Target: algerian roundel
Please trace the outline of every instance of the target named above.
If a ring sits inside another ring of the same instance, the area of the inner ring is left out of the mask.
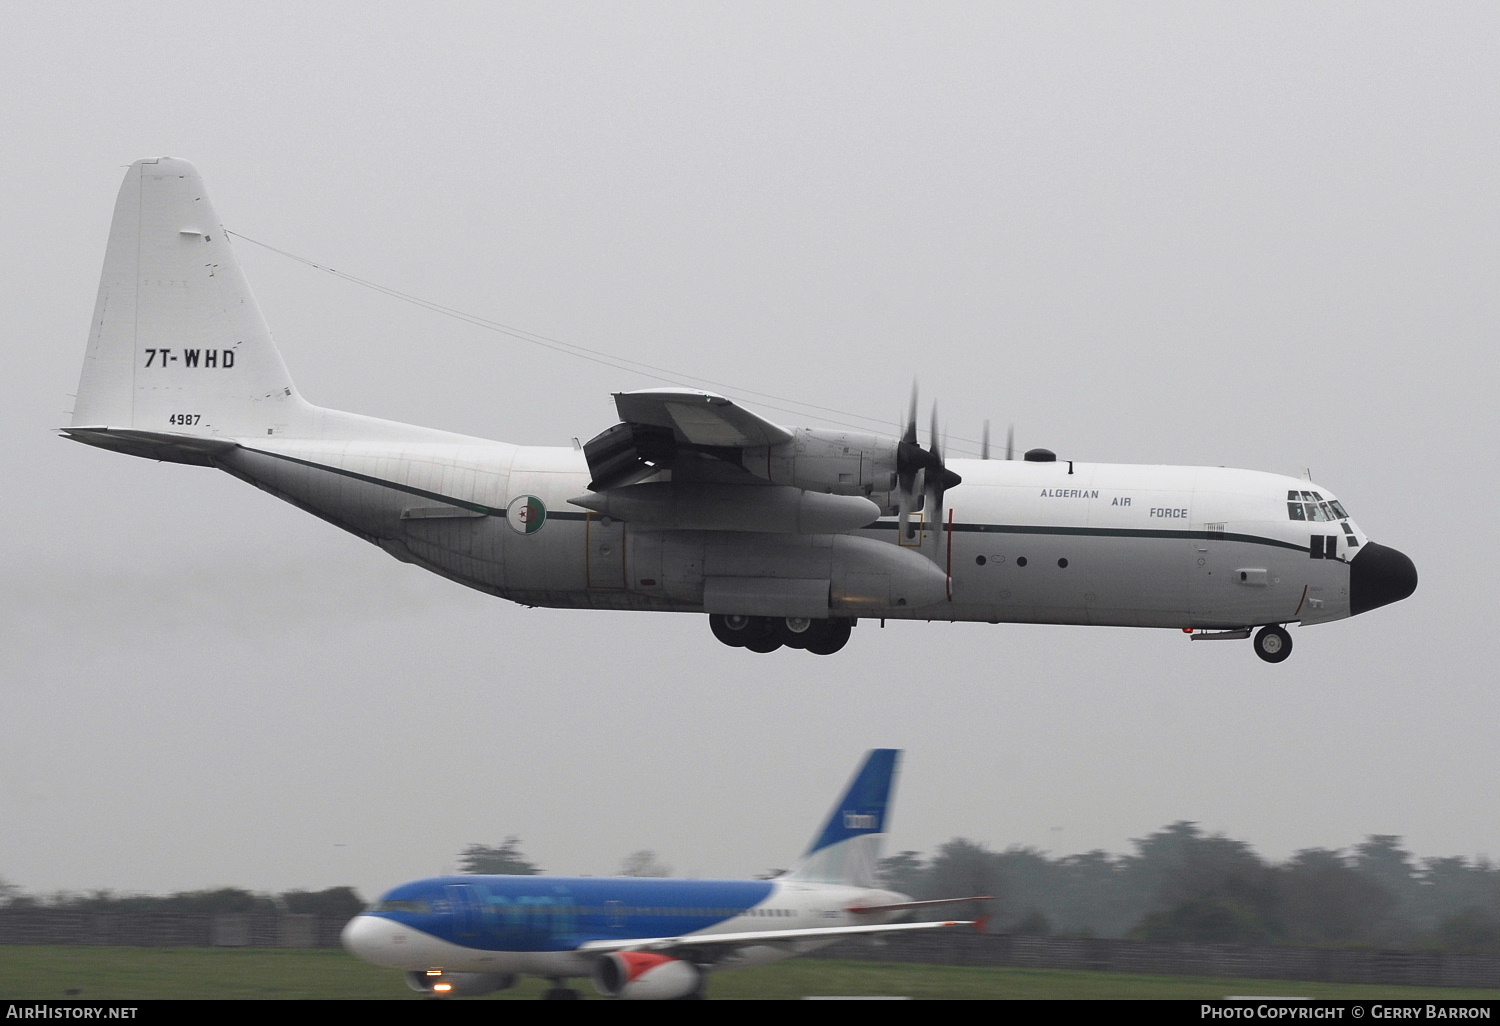
[[[512,529],[523,534],[534,534],[542,528],[546,520],[547,513],[545,505],[541,499],[532,495],[524,495],[516,498],[507,506],[506,521]]]

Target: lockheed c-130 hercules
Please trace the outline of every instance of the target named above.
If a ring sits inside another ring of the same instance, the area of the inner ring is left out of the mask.
[[[1416,589],[1416,567],[1403,553],[1369,540],[1329,489],[1296,478],[1227,468],[1089,464],[1032,449],[1021,459],[944,460],[934,426],[928,447],[919,445],[914,402],[903,436],[779,426],[717,394],[680,388],[623,392],[614,396],[620,422],[579,447],[518,446],[312,406],[295,388],[193,165],[163,157],[132,164],[118,197],[72,423],[62,433],[78,441],[142,457],[219,468],[435,573],[496,596],[535,606],[706,613],[719,641],[763,653],[784,645],[826,655],[842,648],[860,618],[1175,627],[1202,639],[1249,638],[1261,659],[1279,663],[1292,648],[1285,624],[1335,621],[1405,598]]]

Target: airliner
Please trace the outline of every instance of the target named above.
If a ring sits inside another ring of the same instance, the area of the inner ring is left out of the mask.
[[[879,887],[876,873],[900,751],[891,749],[871,750],[805,853],[786,873],[768,880],[717,880],[471,875],[436,877],[397,886],[344,928],[343,943],[355,956],[403,972],[411,989],[437,996],[479,995],[512,987],[520,974],[552,980],[547,999],[573,999],[581,996],[567,985],[571,978],[590,977],[601,995],[626,999],[702,998],[708,973],[782,960],[852,937],[973,925],[973,921],[896,923],[917,908],[991,900],[986,896],[920,901]]]
[[[520,446],[313,406],[294,386],[194,166],[164,157],[132,164],[118,196],[72,422],[60,432],[76,441],[145,458],[218,468],[375,544],[391,555],[478,590],[530,606],[706,613],[713,636],[728,646],[762,654],[784,647],[826,656],[843,648],[858,623],[890,619],[1176,628],[1199,640],[1253,639],[1256,655],[1274,664],[1291,654],[1290,624],[1320,624],[1367,612],[1411,596],[1418,578],[1410,557],[1370,539],[1330,488],[1297,477],[1217,467],[1094,464],[1034,448],[1017,458],[943,459],[935,414],[928,446],[919,444],[914,401],[902,435],[778,425],[722,395],[686,388],[631,390],[613,396],[620,421],[573,447]]]

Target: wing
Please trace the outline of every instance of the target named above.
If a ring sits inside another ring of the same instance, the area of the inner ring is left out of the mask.
[[[722,396],[697,390],[649,389],[615,394],[616,408],[623,422],[671,429],[677,442],[700,446],[741,448],[772,445],[792,440],[791,432],[758,416]]]
[[[605,954],[621,951],[650,951],[669,952],[686,949],[749,947],[759,945],[786,945],[801,941],[835,940],[844,937],[975,925],[972,921],[945,921],[880,925],[742,932],[715,934],[696,934],[667,937],[585,942],[576,949],[580,954]]]
[[[737,462],[740,450],[775,445],[792,440],[794,434],[716,394],[694,390],[654,389],[614,394],[621,422],[590,440],[583,448],[591,473],[590,489],[600,491],[636,482],[660,470],[673,468],[684,455],[726,458],[731,463]]]

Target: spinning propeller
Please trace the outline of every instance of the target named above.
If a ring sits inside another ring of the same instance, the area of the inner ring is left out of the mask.
[[[981,459],[986,460],[991,459],[990,452],[990,423],[987,419],[984,423],[981,450]],[[1006,445],[1006,460],[1014,460],[1014,425],[1012,424],[1008,427]]]
[[[940,524],[943,518],[942,503],[944,491],[961,483],[962,477],[945,466],[940,450],[937,409],[935,402],[932,410],[930,430],[930,447],[924,450],[918,442],[916,419],[917,415],[917,391],[914,384],[905,431],[897,447],[897,479],[900,501],[899,530],[903,539],[910,537],[908,521],[919,494],[932,500],[924,503],[924,508],[933,511],[934,522]]]

